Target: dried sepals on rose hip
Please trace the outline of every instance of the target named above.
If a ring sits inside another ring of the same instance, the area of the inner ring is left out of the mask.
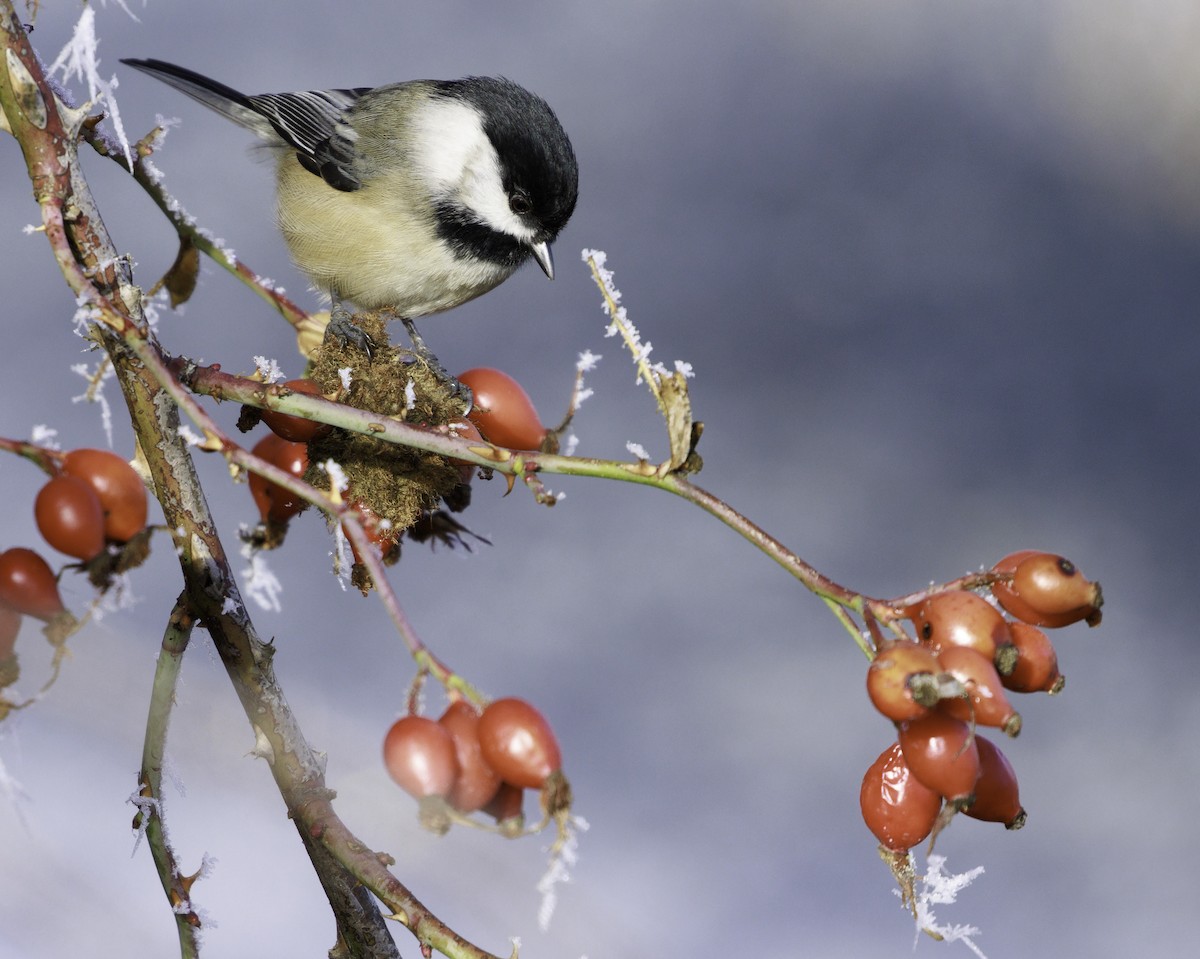
[[[408,715],[396,721],[387,732],[383,745],[383,756],[386,769],[395,782],[420,802],[419,816],[422,826],[441,835],[449,829],[450,820],[446,810],[446,803],[460,771],[454,739],[446,727],[425,717]]]
[[[561,750],[552,729],[540,711],[522,699],[510,697],[492,701],[484,710],[479,720],[478,732],[482,754],[486,762],[499,773],[504,781],[519,787],[540,790],[541,805],[546,816],[555,819],[561,831],[565,826],[572,800],[570,785],[562,771]]]
[[[1001,580],[992,584],[991,589],[996,600],[1014,617],[1033,626],[1059,628],[1083,620],[1093,627],[1101,622],[1102,592],[1099,584],[1087,580],[1069,559],[1047,552],[1023,550],[1005,557],[993,566],[993,572],[1011,574],[1011,580]]]
[[[21,613],[0,603],[0,691],[18,681],[20,674],[18,660],[15,650],[15,645],[23,618]],[[7,714],[6,702],[0,694],[0,720]]]
[[[961,697],[942,698],[938,709],[960,720],[1000,728],[1010,737],[1018,736],[1022,724],[1020,715],[1013,707],[1006,694],[1000,676],[991,661],[974,649],[966,646],[946,645],[937,655],[938,662],[944,671],[957,679],[965,692]]]
[[[910,641],[892,641],[880,644],[867,671],[867,692],[874,706],[886,717],[897,722],[922,717],[939,701],[939,687],[937,675],[942,669],[931,647]]]

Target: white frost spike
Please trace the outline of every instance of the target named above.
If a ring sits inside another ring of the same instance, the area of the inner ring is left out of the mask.
[[[327,459],[320,464],[322,468],[330,478],[331,484],[339,493],[343,492],[349,488],[349,482],[344,471],[337,462],[332,459]]]
[[[72,398],[72,402],[94,402],[100,407],[102,424],[109,448],[113,447],[113,425],[112,410],[104,391],[104,384],[115,374],[112,365],[108,363],[98,377],[84,364],[76,364],[71,367],[71,371],[81,376],[88,381],[89,385],[85,393]]]
[[[181,423],[178,427],[178,434],[189,446],[196,447],[200,446],[204,441],[202,437],[198,434],[187,424]]]
[[[113,93],[119,83],[115,75],[106,82],[99,74],[98,41],[95,30],[95,12],[93,7],[85,6],[70,39],[47,71],[52,74],[60,71],[64,84],[74,79],[87,83],[89,99],[95,104],[103,103],[105,111],[112,123],[120,150],[124,155],[131,170],[133,166],[132,152],[121,120],[117,102]]]
[[[596,368],[600,360],[602,359],[602,355],[595,354],[589,350],[585,350],[579,354],[576,366],[577,371],[582,372],[589,372]]]
[[[330,554],[333,558],[333,564],[334,572],[343,591],[347,591],[352,569],[349,544],[343,528],[340,523],[335,527],[334,534],[335,544],[334,549]]]
[[[159,799],[143,796],[138,792],[134,792],[125,800],[130,804],[135,806],[141,814],[134,846],[131,852],[131,858],[137,851],[146,832],[152,815],[156,815],[162,820],[162,806]]]
[[[57,441],[58,431],[55,429],[43,424],[37,424],[32,429],[30,442],[35,445],[42,446],[50,449],[61,450],[61,444]]]
[[[539,881],[536,888],[542,897],[538,913],[539,928],[544,932],[548,931],[551,920],[557,904],[557,885],[570,881],[570,868],[574,867],[578,858],[578,833],[588,831],[589,823],[581,817],[570,816],[564,828],[564,834],[556,845],[546,872]]]
[[[254,550],[249,556],[250,566],[242,571],[243,585],[248,596],[261,608],[268,611],[281,612],[282,608],[279,597],[283,590],[281,582],[270,569],[260,552]]]
[[[980,959],[987,959],[986,955],[974,942],[972,938],[980,933],[980,928],[965,924],[943,925],[938,923],[931,906],[955,903],[958,893],[984,872],[984,867],[979,866],[960,874],[948,874],[945,870],[946,857],[941,855],[930,855],[927,859],[926,873],[920,878],[920,888],[916,895],[916,930],[913,948],[925,930],[935,933],[947,942],[960,941]]]

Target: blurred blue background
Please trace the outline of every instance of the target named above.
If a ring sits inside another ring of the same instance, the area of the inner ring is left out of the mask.
[[[257,269],[315,307],[273,227],[269,168],[249,155],[250,135],[116,61],[124,55],[175,60],[252,93],[498,72],[542,93],[556,109],[580,156],[581,203],[558,244],[555,282],[529,267],[492,294],[422,326],[450,370],[494,364],[520,378],[549,422],[564,410],[580,350],[605,354],[577,423],[581,454],[625,458],[630,439],[664,458],[666,444],[652,404],[605,325],[580,248],[604,248],[630,312],[663,361],[688,360],[706,467],[697,479],[834,578],[877,596],[898,595],[1033,545],[1066,554],[1106,587],[1104,626],[1056,636],[1067,687],[1060,698],[1023,697],[1024,733],[1005,749],[1018,771],[1030,823],[1020,833],[962,820],[938,840],[952,870],[987,869],[940,919],[974,924],[990,958],[1192,953],[1200,752],[1194,619],[1200,271],[1200,8],[1183,0],[711,2],[330,3],[217,1],[97,8],[102,73],[120,75],[120,113],[134,138],[162,115],[184,119],[154,159],[180,203]],[[523,956],[714,955],[845,957],[909,955],[914,934],[858,813],[859,777],[891,736],[863,695],[864,660],[821,603],[724,527],[679,501],[627,485],[549,478],[568,497],[552,511],[481,482],[465,522],[494,543],[471,554],[409,547],[392,580],[417,628],[438,654],[487,691],[535,700],[557,729],[588,833],[548,934],[537,931],[537,892],[548,836],[511,843],[460,829],[439,840],[419,831],[413,803],[385,777],[378,750],[413,671],[378,602],[343,592],[329,572],[329,539],[319,518],[305,515],[269,562],[284,581],[283,613],[255,616],[304,731],[327,760],[340,814],[365,841],[396,856],[398,876],[457,930],[498,954],[520,935]],[[0,957],[173,955],[176,935],[146,848],[135,849],[129,825],[155,654],[180,579],[164,538],[152,563],[131,577],[136,602],[73,639],[63,676],[43,701],[0,726],[0,762],[22,790],[0,798]],[[186,870],[214,858],[212,875],[194,887],[210,956],[324,956],[334,927],[303,853],[207,637],[199,633],[186,661],[169,747],[180,788],[168,796],[168,828]],[[0,269],[7,312],[0,436],[25,437],[36,423],[55,427],[64,446],[103,445],[100,414],[69,367],[91,359],[72,330],[73,301],[41,237],[21,232],[38,217],[15,143],[0,139]],[[301,373],[290,328],[226,274],[206,264],[194,299],[159,327],[166,349],[247,373],[262,353]],[[174,259],[173,231],[111,162],[84,157],[106,224],[148,287]],[[40,545],[29,507],[41,479],[25,462],[0,458],[0,546]],[[199,463],[228,544],[253,513],[249,495],[211,457]],[[45,1],[32,39],[47,62],[67,40],[79,5]],[[28,694],[44,679],[46,649],[30,624],[20,641]],[[969,956],[964,945],[920,941],[919,954]],[[82,608],[89,592],[68,576],[67,601]],[[117,451],[132,450],[117,397]]]

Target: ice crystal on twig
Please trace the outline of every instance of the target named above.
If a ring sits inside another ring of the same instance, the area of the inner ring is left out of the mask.
[[[248,544],[242,550],[243,556],[249,560],[249,566],[242,570],[243,585],[248,596],[261,608],[268,611],[281,612],[282,608],[279,597],[283,590],[281,582],[269,567],[260,551],[255,549]]]
[[[30,442],[35,445],[54,450],[61,450],[61,445],[57,438],[58,436],[58,430],[43,424],[36,424],[32,429]]]
[[[84,393],[72,398],[73,403],[86,402],[95,403],[100,408],[102,424],[109,448],[113,446],[113,431],[112,410],[103,389],[105,382],[115,374],[111,362],[106,358],[98,363],[97,370],[92,370],[85,364],[74,364],[70,370],[88,381],[88,388]]]
[[[621,294],[613,282],[613,273],[605,267],[606,254],[600,250],[584,249],[582,254],[603,297],[603,310],[611,318],[605,336],[620,335],[632,357],[637,371],[637,382],[644,382],[650,390],[666,423],[670,445],[670,458],[660,467],[663,471],[676,470],[686,465],[693,471],[699,468],[699,458],[692,456],[694,445],[699,436],[699,425],[693,422],[686,380],[694,375],[692,365],[676,360],[674,373],[660,363],[649,363],[653,344],[643,340],[640,332],[620,304]]]
[[[945,869],[946,857],[941,855],[928,855],[925,874],[919,878],[920,887],[916,893],[916,928],[914,948],[922,933],[947,942],[960,941],[980,959],[988,959],[972,939],[980,933],[980,928],[965,924],[940,924],[932,909],[933,905],[946,905],[955,903],[958,893],[984,872],[984,867],[979,866],[960,874],[947,873]]]
[[[536,888],[542,896],[538,912],[538,926],[543,932],[547,932],[558,901],[558,885],[570,881],[570,869],[574,867],[578,858],[578,833],[587,831],[589,823],[580,816],[570,816],[565,827],[565,831],[559,841],[555,843],[547,870],[540,879]]]
[[[102,104],[111,121],[117,140],[115,144],[126,158],[129,168],[133,168],[132,151],[121,120],[118,105],[113,93],[119,82],[115,75],[106,81],[100,75],[97,51],[99,43],[95,30],[95,12],[93,7],[85,6],[76,25],[71,38],[47,70],[51,74],[60,73],[62,82],[66,83],[74,79],[87,84],[89,100],[94,104]]]
[[[271,384],[278,382],[284,379],[285,375],[277,361],[274,359],[259,355],[253,356],[256,370],[265,383]]]

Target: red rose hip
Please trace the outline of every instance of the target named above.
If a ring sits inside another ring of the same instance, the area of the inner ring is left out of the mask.
[[[478,726],[478,735],[483,758],[507,783],[524,788],[541,789],[550,774],[561,769],[561,755],[558,743],[547,721],[535,707],[517,697],[494,700],[481,714]]]

